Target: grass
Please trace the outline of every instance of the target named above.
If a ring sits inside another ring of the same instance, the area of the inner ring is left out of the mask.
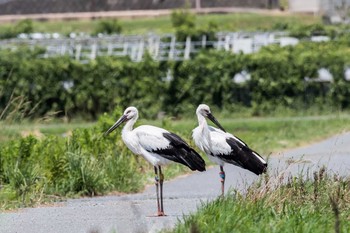
[[[309,144],[320,140],[332,135],[350,130],[350,115],[340,114],[342,115],[334,115],[314,117],[269,117],[253,118],[221,119],[220,116],[217,117],[224,127],[230,132],[241,138],[249,145],[253,147],[266,156],[280,151]],[[1,130],[0,135],[0,144],[4,143],[22,136],[26,136],[30,134],[35,135],[45,135],[68,136],[72,130],[80,128],[90,128],[96,123],[90,122],[60,123],[33,123],[28,122],[21,124],[10,124],[0,123]],[[191,135],[192,131],[197,125],[196,119],[185,119],[174,121],[167,119],[163,121],[147,121],[141,119],[140,124],[150,124],[169,129],[179,134],[184,138],[191,140]]]
[[[321,21],[320,17],[308,15],[272,15],[248,13],[231,13],[229,14],[214,14],[196,15],[196,21],[198,26],[203,26],[211,22],[215,23],[218,27],[218,31],[230,31],[271,29],[271,27],[277,23],[306,24],[320,23]],[[161,33],[170,33],[174,32],[171,22],[170,16],[160,16],[162,17],[150,18],[122,19],[119,20],[123,30],[123,34],[142,34],[150,32]],[[79,32],[92,33],[97,26],[98,20],[71,20],[69,21],[47,21],[43,22],[35,21],[33,25],[35,32],[48,32],[50,33],[57,32],[67,36],[71,32]],[[0,25],[0,33],[5,31],[10,27],[14,25],[10,23],[4,23]]]
[[[290,178],[287,183],[281,184],[277,187],[272,188],[270,185],[272,178],[266,177],[261,184],[255,186],[250,188],[244,196],[236,192],[214,201],[203,205],[198,212],[184,218],[182,223],[179,222],[173,232],[179,233],[184,232],[267,232],[334,232],[338,233],[347,231],[350,227],[350,177],[344,178],[328,175],[323,167],[306,180],[295,178]]]
[[[34,206],[40,203],[70,197],[101,195],[111,192],[136,192],[142,190],[144,185],[153,183],[153,168],[139,156],[134,156],[122,143],[119,129],[108,137],[102,137],[102,133],[113,124],[115,119],[109,118],[101,122],[86,124],[82,123],[66,124],[42,124],[2,125],[3,129],[0,133],[0,138],[6,140],[1,142],[0,155],[5,163],[2,174],[0,174],[0,196],[3,201],[0,204],[0,208],[5,209],[30,206]],[[278,118],[274,117],[238,119],[221,119],[220,115],[217,117],[225,128],[245,141],[255,150],[265,157],[277,152],[298,146],[312,143],[334,134],[350,130],[350,119],[348,115],[313,117],[290,117]],[[197,124],[196,119],[185,119],[177,121],[148,121],[142,120],[137,124],[147,124],[158,125],[178,134],[195,147],[191,137],[191,131]],[[164,169],[165,176],[167,180],[190,171],[186,167],[174,164]],[[44,136],[33,135],[39,138],[18,139],[24,129],[46,135]],[[76,133],[73,129],[72,136],[63,139],[62,134],[75,128],[81,128]],[[9,138],[17,138],[9,142]],[[205,155],[202,156],[208,161]]]
[[[277,178],[266,176],[262,177],[261,181],[248,189],[247,193],[241,194],[235,191],[223,198],[219,198],[212,202],[203,204],[201,208],[195,213],[184,217],[171,232],[181,233],[186,232],[290,232],[346,232],[350,227],[350,177],[341,177],[334,175],[328,175],[324,167],[319,172],[309,174],[307,178],[291,177],[286,178],[287,182],[282,183],[284,173],[280,174]],[[259,119],[255,118],[231,120],[225,119],[221,121],[223,126],[229,131],[234,133],[244,140],[264,156],[291,148],[308,144],[338,133],[349,131],[349,117],[345,115],[338,116],[304,117],[265,118]],[[193,128],[193,122],[182,121],[182,128]]]
[[[0,136],[0,145],[20,137],[31,135],[37,136],[39,137],[43,136],[48,135],[66,136],[70,134],[72,130],[80,128],[86,128],[91,127],[94,123],[37,123],[27,122],[20,124],[7,124],[3,122],[0,122],[1,131]]]

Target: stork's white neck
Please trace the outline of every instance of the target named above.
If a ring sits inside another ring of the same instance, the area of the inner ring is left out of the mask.
[[[200,114],[197,114],[197,115],[199,126],[203,127],[207,127],[207,122],[204,116]]]
[[[193,137],[196,144],[201,150],[208,154],[210,153],[211,144],[209,128],[205,117],[202,115],[198,113],[197,112],[198,123],[198,127],[194,129],[193,133]]]
[[[138,138],[134,130],[133,131],[133,127],[137,119],[137,116],[127,121],[122,130],[122,139],[126,146],[134,153],[139,155],[141,154],[140,150],[140,146],[138,142]]]
[[[123,128],[122,133],[127,133],[132,131],[133,129],[133,127],[137,119],[137,116],[133,118],[126,122],[125,126]]]

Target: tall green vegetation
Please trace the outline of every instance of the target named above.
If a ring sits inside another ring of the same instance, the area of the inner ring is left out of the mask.
[[[141,110],[146,117],[155,117],[159,111],[164,111],[169,115],[179,115],[187,112],[203,102],[221,109],[232,110],[241,107],[251,108],[253,116],[274,112],[278,106],[298,111],[303,111],[310,108],[322,110],[345,110],[350,108],[350,82],[344,79],[344,71],[350,62],[348,42],[345,37],[335,41],[319,43],[303,42],[296,46],[280,47],[275,45],[262,48],[259,52],[247,55],[215,50],[203,51],[190,60],[178,62],[158,62],[149,57],[138,63],[132,62],[127,58],[101,57],[84,64],[66,57],[59,57],[44,59],[40,58],[41,50],[18,49],[17,51],[0,50],[0,105],[1,119],[17,119],[9,117],[12,108],[22,106],[24,116],[39,117],[54,113],[70,117],[81,116],[86,119],[96,119],[102,113],[111,111],[117,106],[124,108],[131,105],[142,106]],[[308,77],[312,80],[317,77],[319,68],[327,68],[333,75],[334,81],[329,83],[305,82],[304,78]],[[245,83],[234,83],[234,75],[243,71],[250,73],[251,79]]]
[[[222,198],[219,198],[212,202],[206,204],[195,214],[185,217],[183,223],[179,222],[176,228],[172,232],[285,232],[347,232],[350,226],[349,215],[350,217],[350,179],[328,174],[323,168],[306,178],[299,177],[283,177],[283,171],[278,177],[274,178],[265,177],[261,184],[250,187],[245,195],[235,192]],[[282,183],[279,181],[288,178],[287,182]]]
[[[134,192],[139,190],[143,186],[145,182],[140,171],[147,165],[144,161],[129,152],[126,147],[122,144],[119,132],[109,137],[103,137],[102,132],[114,122],[112,117],[102,116],[98,124],[91,129],[78,129],[73,131],[71,136],[65,138],[57,136],[48,136],[40,139],[30,136],[13,141],[2,146],[0,150],[0,195],[1,199],[0,208],[7,208],[23,206],[30,206],[55,197],[59,198],[65,196],[86,195],[90,196],[102,194],[106,192],[115,190],[121,192]]]
[[[25,49],[14,52],[6,51],[0,52],[3,56],[0,59],[0,87],[2,120],[11,112],[6,106],[14,107],[12,103],[13,99],[20,96],[26,100],[28,105],[23,114],[34,118],[44,116],[49,113],[54,112],[60,115],[73,116],[81,116],[86,119],[96,119],[99,114],[112,111],[116,106],[120,106],[124,107],[131,104],[137,105],[142,102],[142,105],[150,110],[150,114],[155,114],[156,111],[160,109],[160,101],[157,106],[156,100],[160,100],[164,84],[162,80],[163,73],[160,64],[149,59],[139,64],[132,62],[127,59],[118,59],[110,57],[101,57],[87,64],[82,64],[67,57],[61,57],[46,59],[40,59],[36,58],[41,50],[33,51]],[[152,85],[153,91],[148,91]]]
[[[117,19],[113,19],[111,20],[100,20],[97,25],[94,33],[95,35],[99,33],[108,34],[108,35],[113,34],[120,34],[122,31],[122,27]]]
[[[23,20],[19,21],[15,24],[4,29],[0,32],[0,39],[4,39],[13,38],[22,33],[26,33],[26,34],[34,32],[33,22],[31,20],[27,19],[25,20]]]
[[[196,19],[196,15],[190,12],[188,7],[183,9],[174,10],[171,15],[171,19],[172,25],[175,30],[175,33],[178,41],[185,41],[188,36],[193,40],[200,40],[204,34],[207,40],[215,40],[215,34],[218,30],[218,25],[214,21],[210,21],[206,24],[202,25],[198,25]]]

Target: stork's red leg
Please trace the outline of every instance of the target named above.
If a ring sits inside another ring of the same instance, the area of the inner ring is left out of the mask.
[[[156,166],[154,166],[155,176],[156,193],[157,195],[157,200],[158,216],[161,211],[161,208],[159,198],[159,180],[158,171]]]
[[[160,165],[158,168],[159,174],[160,190],[160,203],[161,209],[159,213],[158,211],[158,216],[165,216],[163,205],[163,186],[164,176],[161,170],[161,169]]]
[[[220,166],[220,173],[219,173],[221,180],[221,184],[222,196],[224,196],[225,188],[224,190],[225,177],[225,173],[223,167],[224,166]]]

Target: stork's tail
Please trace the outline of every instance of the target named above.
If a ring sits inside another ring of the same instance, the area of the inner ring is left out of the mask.
[[[201,171],[201,172],[206,170],[205,167],[205,161],[203,159],[194,149],[190,148],[189,155],[187,157],[186,162],[188,162],[188,165],[191,170],[196,170]]]
[[[259,175],[266,172],[267,170],[267,162],[256,152],[248,148],[246,149],[250,151],[245,151],[251,156],[246,156],[246,158],[243,169],[244,168],[247,169],[257,175]]]
[[[205,162],[201,156],[182,139],[177,135],[173,133],[165,133],[164,136],[166,138],[170,141],[173,146],[177,148],[178,149],[174,151],[176,154],[176,160],[173,160],[180,163],[188,167],[192,170],[205,171]]]

